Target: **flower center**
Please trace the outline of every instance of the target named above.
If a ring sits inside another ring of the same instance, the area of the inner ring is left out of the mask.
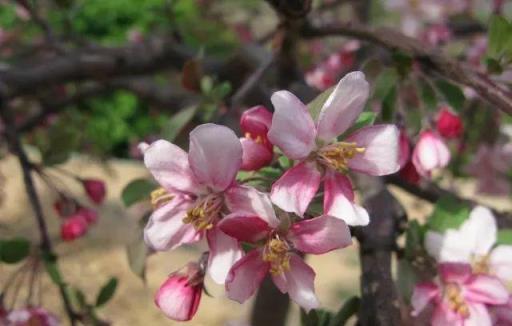
[[[206,196],[198,199],[195,206],[187,211],[187,215],[183,220],[184,223],[190,223],[199,231],[207,230],[212,228],[214,224],[219,218],[223,203],[222,197],[216,194],[210,194]]]
[[[344,173],[348,171],[348,166],[349,160],[355,156],[364,152],[366,148],[362,147],[357,147],[357,144],[352,142],[338,142],[327,145],[321,148],[317,154],[318,156],[318,161],[322,164],[339,172]]]
[[[450,309],[454,312],[465,318],[469,317],[470,313],[469,308],[462,294],[460,286],[456,284],[452,283],[448,283],[444,289],[444,296]]]
[[[281,239],[277,235],[268,241],[263,250],[263,260],[271,264],[270,273],[276,276],[280,275],[289,270],[290,266],[289,263],[290,259],[289,250],[290,248],[287,242]]]
[[[169,202],[173,199],[174,196],[170,194],[167,190],[161,187],[151,192],[150,196],[151,200],[151,203],[154,209],[155,209]]]
[[[471,262],[472,270],[474,274],[490,274],[489,256],[487,255],[483,255],[485,256],[474,256],[471,258]]]

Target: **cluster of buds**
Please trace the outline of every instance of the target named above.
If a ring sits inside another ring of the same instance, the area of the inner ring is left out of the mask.
[[[433,325],[510,325],[512,321],[510,310],[512,297],[506,286],[512,281],[512,245],[496,245],[497,235],[497,228],[495,218],[490,210],[481,206],[477,206],[471,212],[468,219],[457,229],[449,229],[442,233],[431,231],[427,232],[425,239],[425,247],[428,253],[437,260],[438,264],[439,277],[433,281],[421,283],[416,286],[411,300],[414,310],[413,314],[417,316],[429,305],[434,305],[434,310],[430,317]]]
[[[314,290],[315,271],[302,260],[303,253],[320,254],[351,245],[351,237],[348,225],[365,225],[369,223],[369,216],[365,209],[355,203],[353,187],[347,173],[353,171],[378,176],[395,173],[399,168],[399,131],[394,125],[377,125],[360,128],[343,139],[339,135],[346,134],[363,110],[369,94],[369,86],[362,72],[353,72],[342,78],[323,106],[316,123],[301,100],[288,91],[275,92],[271,98],[274,109],[273,115],[262,107],[254,107],[242,116],[241,126],[246,134],[241,140],[227,127],[214,124],[203,124],[191,131],[188,153],[172,143],[162,140],[138,146],[144,154],[144,163],[161,187],[152,193],[151,198],[154,210],[144,230],[145,242],[155,251],[165,251],[206,238],[209,250],[207,262],[198,265],[189,265],[186,272],[172,274],[157,293],[156,302],[168,317],[177,320],[189,320],[196,311],[201,295],[203,275],[208,275],[217,283],[224,284],[228,297],[241,303],[253,295],[268,273],[279,290],[290,295],[291,299],[308,311],[320,305]],[[273,146],[294,163],[272,186],[269,194],[253,187],[236,183],[236,176],[241,168],[252,170],[271,163]],[[313,218],[306,212],[323,182],[323,213]],[[249,244],[249,251],[242,250],[242,244]]]

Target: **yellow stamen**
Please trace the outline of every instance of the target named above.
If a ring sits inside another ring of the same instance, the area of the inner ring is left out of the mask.
[[[289,245],[283,240],[282,240],[277,236],[268,241],[264,249],[263,254],[263,260],[271,264],[270,273],[276,276],[280,275],[289,270],[290,264]]]
[[[364,153],[365,149],[364,147],[357,147],[357,143],[343,142],[338,142],[326,146],[318,152],[318,158],[319,162],[328,167],[332,168],[337,171],[343,173],[348,172],[348,166],[349,160],[358,154]]]
[[[151,203],[154,209],[155,209],[167,203],[172,200],[174,196],[170,194],[163,188],[159,188],[151,192],[150,196],[151,200]]]
[[[470,312],[464,297],[463,297],[461,289],[459,285],[452,283],[448,283],[444,288],[444,297],[450,309],[461,316],[465,318],[469,317]]]
[[[473,273],[476,274],[490,274],[489,257],[490,256],[486,255],[484,256],[473,256],[471,260],[471,264]]]
[[[212,194],[198,200],[195,206],[187,211],[187,215],[183,220],[184,223],[190,223],[199,231],[211,229],[220,216],[220,212],[222,207],[222,198],[216,195]]]

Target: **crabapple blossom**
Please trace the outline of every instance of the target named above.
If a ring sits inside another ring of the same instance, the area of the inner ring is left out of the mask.
[[[61,225],[61,236],[62,240],[67,241],[72,241],[76,239],[81,237],[87,233],[88,227],[88,223],[85,217],[82,215],[77,214],[70,217],[65,220]]]
[[[425,130],[420,134],[419,139],[413,151],[412,157],[412,161],[419,174],[424,177],[430,177],[433,170],[447,166],[450,160],[450,153],[448,148],[440,136],[436,133],[430,130]]]
[[[242,161],[242,148],[239,140],[231,129],[226,127],[210,123],[197,126],[190,134],[189,154],[177,146],[164,140],[159,140],[149,145],[143,143],[140,147],[144,153],[144,163],[161,187],[151,194],[151,202],[155,208],[144,230],[144,237],[147,244],[155,250],[160,251],[173,249],[183,244],[195,242],[206,236],[210,250],[208,273],[218,283],[223,283],[231,265],[242,256],[242,252],[237,241],[220,231],[216,226],[226,209],[225,203],[237,187],[235,178]]]
[[[105,184],[102,180],[96,179],[84,179],[82,180],[81,180],[83,187],[87,195],[93,202],[97,204],[101,204],[104,201],[106,193],[106,189]]]
[[[438,266],[439,276],[439,280],[435,282],[428,282],[417,284],[414,290],[411,302],[414,309],[413,315],[418,316],[430,303],[435,307],[431,319],[432,326],[446,326],[450,325],[467,326],[483,326],[492,325],[492,320],[489,310],[489,306],[505,304],[508,300],[509,296],[506,288],[498,279],[491,276],[471,273],[471,266],[467,264],[449,263],[445,263]]]
[[[244,133],[244,137],[240,139],[243,151],[241,170],[251,171],[256,170],[268,165],[272,161],[273,155],[273,146],[268,139],[267,134],[272,122],[272,113],[263,106],[256,106],[247,110],[241,115],[240,126]]]
[[[56,326],[60,325],[60,323],[56,316],[49,312],[45,309],[40,307],[28,307],[26,308],[18,309],[10,311],[5,318],[7,322],[6,326],[27,326],[31,325],[44,326]]]
[[[487,208],[482,206],[477,206],[472,210],[468,219],[461,225],[459,229],[449,229],[443,234],[431,231],[427,232],[425,239],[425,246],[428,253],[440,262],[457,262],[470,264],[474,274],[489,274],[497,277],[504,282],[508,282],[512,280],[512,246],[506,245],[500,245],[496,246],[497,234],[497,227],[495,218],[491,211]]]
[[[436,121],[436,128],[440,135],[448,139],[452,138],[456,138],[460,137],[463,132],[463,124],[461,118],[455,113],[450,109],[450,107],[445,105],[440,108]]]
[[[243,303],[254,294],[266,275],[270,273],[274,283],[281,292],[290,294],[291,299],[308,311],[319,306],[319,303],[314,291],[314,284],[315,272],[302,260],[301,253],[321,254],[351,245],[351,238],[349,229],[343,220],[328,215],[324,215],[290,224],[289,218],[279,219],[276,215],[268,195],[251,188],[238,188],[240,197],[252,198],[250,203],[239,202],[234,206],[235,210],[219,222],[219,228],[227,234],[241,241],[257,244],[264,243],[263,247],[255,248],[234,264],[229,273],[225,285],[228,297],[233,300]],[[287,217],[286,213],[282,212],[283,216]]]
[[[361,128],[342,140],[336,138],[347,131],[363,110],[369,94],[369,86],[362,72],[352,72],[342,78],[324,104],[315,124],[306,106],[293,94],[285,90],[274,93],[271,98],[275,111],[268,137],[273,144],[281,149],[288,158],[299,162],[285,173],[282,177],[273,184],[271,192],[272,201],[283,210],[294,213],[302,217],[312,199],[315,195],[323,178],[325,185],[324,210],[326,214],[344,219],[349,225],[364,225],[369,223],[367,211],[353,203],[353,193],[350,181],[345,174],[350,170],[376,176],[380,176],[395,173],[399,168],[399,130],[393,125],[377,125]]]

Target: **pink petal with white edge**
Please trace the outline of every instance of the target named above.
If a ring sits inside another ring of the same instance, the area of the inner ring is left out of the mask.
[[[262,261],[261,250],[253,250],[234,264],[229,273],[225,285],[228,298],[236,301],[240,303],[243,303],[253,295],[260,286],[265,276],[268,272],[270,267],[269,263]]]
[[[245,213],[233,213],[224,217],[217,225],[224,233],[240,241],[255,243],[264,238],[273,230],[266,221],[257,216],[250,216]]]
[[[347,142],[355,142],[358,147],[364,147],[365,149],[363,153],[355,155],[348,163],[349,167],[356,171],[375,176],[379,176],[391,174],[396,172],[400,169],[399,158],[399,130],[393,125],[375,125],[364,127],[358,130],[346,139]]]
[[[176,192],[197,193],[200,187],[195,178],[194,174],[189,165],[188,157],[187,153],[177,146],[165,140],[157,140],[145,148],[144,155],[144,163],[153,176],[160,185],[171,192]]]
[[[240,140],[243,152],[241,170],[250,171],[254,171],[259,169],[270,164],[273,158],[273,152],[268,147],[249,138],[241,138]]]
[[[435,283],[429,282],[427,283],[421,283],[416,285],[411,299],[411,304],[414,310],[413,312],[413,316],[418,316],[433,299],[440,293],[439,288]]]
[[[341,174],[333,171],[328,171],[324,179],[324,213],[344,220],[348,225],[357,226],[363,226],[369,224],[369,216],[366,210],[354,203],[354,194],[350,180],[347,176]]]
[[[307,312],[311,310],[319,307],[319,302],[315,294],[314,285],[315,273],[312,268],[305,263],[302,258],[295,254],[291,254],[290,261],[290,269],[282,274],[280,275],[272,275],[272,279],[281,292],[289,294],[290,298]]]
[[[280,220],[276,217],[273,205],[268,194],[261,192],[250,186],[232,186],[225,194],[226,205],[231,212],[244,213],[249,216],[257,216],[267,223],[270,227],[275,228],[280,224]]]
[[[508,245],[501,245],[493,249],[490,255],[490,260],[489,261],[491,272],[503,281],[508,283],[508,282],[512,281],[512,246]]]
[[[289,92],[282,90],[274,93],[271,98],[275,111],[273,115],[272,124],[267,136],[271,142],[282,150],[287,157],[295,160],[299,160],[308,156],[315,146],[316,128],[311,116],[306,107],[296,96]]]
[[[290,229],[288,234],[288,238],[293,244],[296,249],[304,253],[321,254],[337,249],[346,247],[352,244],[350,230],[343,220],[328,215],[324,215],[315,218],[301,221],[293,224]]]
[[[239,139],[232,130],[224,126],[209,123],[198,126],[190,132],[189,163],[198,181],[210,187],[216,191],[223,191],[234,182],[237,173],[242,163],[242,148]]]
[[[468,300],[473,302],[496,305],[497,304],[504,304],[508,301],[509,295],[507,289],[503,283],[498,279],[494,277],[480,274],[472,276],[470,280],[465,284],[464,291],[464,297]]]
[[[144,238],[147,245],[153,249],[158,251],[171,250],[181,245],[195,242],[201,239],[202,234],[195,229],[192,224],[184,224],[183,219],[186,215],[187,210],[192,207],[194,202],[177,197],[170,202],[156,209],[152,214],[144,230]]]
[[[208,231],[207,234],[208,245],[210,250],[208,262],[208,268],[207,270],[212,279],[219,284],[224,284],[229,271],[234,264],[243,256],[243,252],[238,242],[235,238],[228,236],[215,226],[214,228]]]
[[[352,125],[363,110],[369,95],[369,85],[365,78],[364,73],[357,71],[349,73],[342,78],[337,85],[324,104],[319,115],[317,127],[318,131],[318,137],[325,141],[330,141],[347,130]]]
[[[438,273],[442,281],[445,283],[453,282],[462,284],[468,280],[472,273],[471,265],[463,263],[442,263],[438,265]]]
[[[445,167],[449,163],[450,157],[450,153],[448,148],[440,136],[429,130],[427,130],[422,132],[413,152],[412,161],[419,173],[424,176],[429,176],[432,170]]]
[[[472,239],[472,252],[478,255],[487,255],[496,242],[497,238],[497,228],[496,221],[493,214],[488,208],[482,206],[478,206],[473,208],[468,219],[463,224],[460,229],[460,231],[463,237],[468,239]],[[485,237],[481,235],[485,233]]]
[[[493,326],[492,320],[487,307],[483,304],[469,304],[469,317],[464,320],[464,326]]]
[[[321,179],[321,175],[313,162],[303,162],[286,171],[272,186],[271,195],[272,202],[287,212],[292,212],[303,218],[304,213],[315,195],[319,187]]]

